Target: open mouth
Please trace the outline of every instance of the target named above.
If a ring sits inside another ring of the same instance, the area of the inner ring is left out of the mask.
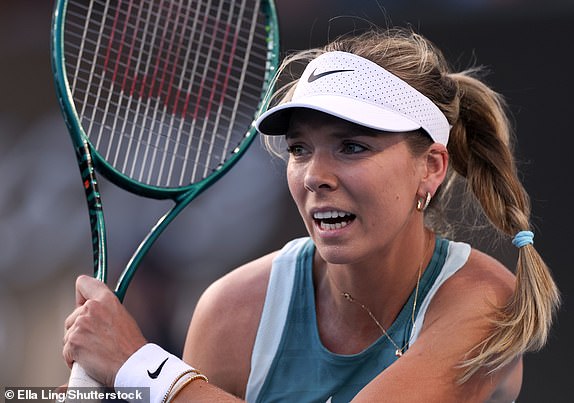
[[[323,230],[334,230],[343,228],[350,224],[356,217],[354,214],[342,211],[321,211],[313,214],[313,218],[317,226],[318,226]]]

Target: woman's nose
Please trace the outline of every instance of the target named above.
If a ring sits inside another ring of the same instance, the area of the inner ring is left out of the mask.
[[[304,185],[305,189],[311,192],[327,191],[331,191],[337,188],[338,181],[334,165],[329,157],[315,154],[310,159],[306,167],[306,170],[304,178]]]

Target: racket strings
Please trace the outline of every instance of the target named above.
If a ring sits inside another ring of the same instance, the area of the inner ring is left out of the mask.
[[[100,155],[114,167],[135,180],[156,186],[179,187],[200,181],[226,161],[243,139],[261,100],[267,77],[267,31],[258,1],[154,1],[146,2],[93,0],[71,2],[68,6],[68,21],[64,30],[67,75],[77,111],[87,136]]]

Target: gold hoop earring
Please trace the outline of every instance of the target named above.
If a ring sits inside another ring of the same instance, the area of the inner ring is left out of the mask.
[[[424,197],[420,197],[417,201],[416,207],[417,211],[422,212],[426,210],[430,203],[432,197],[430,193],[431,192],[426,192],[426,196]]]

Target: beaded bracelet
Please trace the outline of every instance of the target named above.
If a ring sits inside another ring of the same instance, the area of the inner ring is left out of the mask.
[[[174,398],[190,383],[196,380],[201,379],[205,381],[205,382],[209,382],[207,377],[195,370],[195,374],[180,382],[181,378],[176,382],[177,388],[174,389],[174,386],[172,386],[173,391],[169,391],[166,397],[166,403],[171,403]]]

